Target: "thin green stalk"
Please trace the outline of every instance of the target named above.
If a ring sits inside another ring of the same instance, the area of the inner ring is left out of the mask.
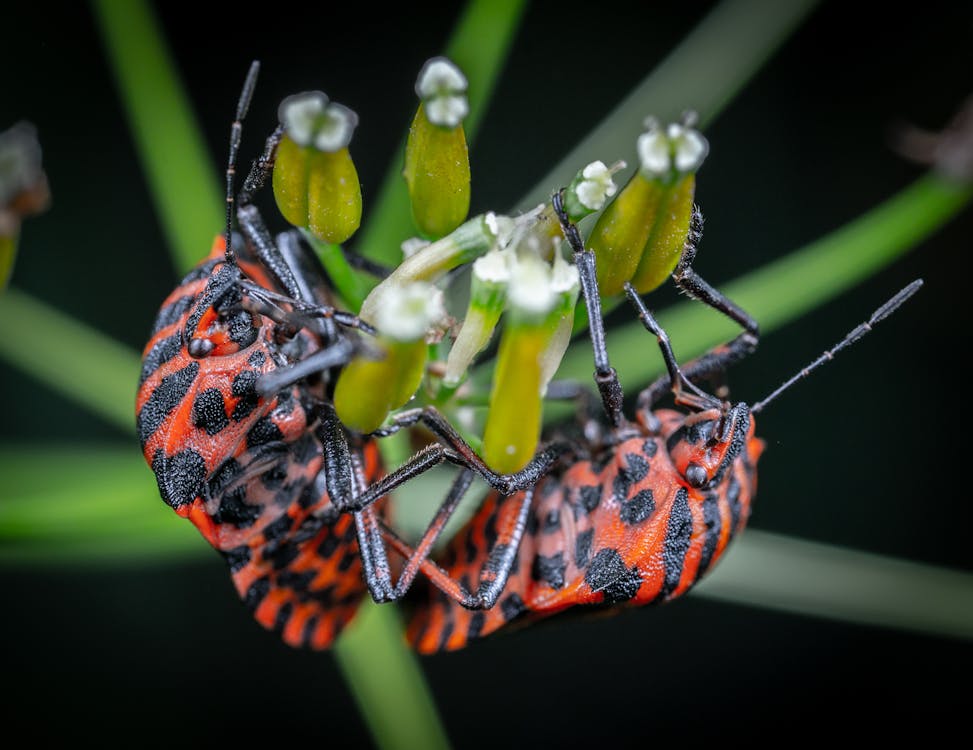
[[[304,232],[305,237],[315,250],[325,269],[336,291],[349,310],[358,311],[371,288],[348,262],[340,245],[324,242],[319,240],[308,232]]]
[[[724,560],[701,582],[694,594],[737,604],[744,604],[854,623],[901,629],[934,636],[973,639],[973,573],[954,570],[877,555],[750,529],[729,549]]]
[[[54,390],[76,401],[129,434],[134,432],[135,385],[140,368],[139,355],[108,337],[15,288],[8,288],[0,297],[0,356]]]
[[[367,602],[360,607],[352,627],[341,637],[335,648],[335,656],[378,747],[405,750],[416,748],[436,750],[450,746],[431,694],[415,687],[424,685],[424,678],[417,660],[407,648],[403,637],[404,627],[396,608]]]
[[[525,8],[525,0],[470,0],[443,52],[464,71],[469,83],[468,96],[470,112],[464,123],[467,140],[472,143],[489,101]],[[408,195],[402,173],[406,141],[403,137],[380,189],[368,212],[366,222],[357,241],[357,249],[362,255],[384,264],[394,266],[401,261],[401,242],[415,234]]]
[[[704,125],[712,122],[725,107],[816,6],[819,0],[792,0],[786,3],[767,0],[724,0],[593,130],[514,206],[527,207],[549,200],[551,192],[558,187],[568,185],[579,168],[597,159],[610,163],[627,155],[644,127],[644,118],[651,114],[666,122],[674,119],[688,107],[697,111]],[[634,160],[631,165],[616,176],[616,181],[623,185],[635,167]]]
[[[214,168],[175,65],[149,5],[143,0],[92,0],[92,7],[137,147],[137,152],[146,176],[175,267],[180,274],[195,265],[207,253],[213,238],[222,228],[225,202],[214,178],[221,171]],[[233,102],[228,102],[227,113],[232,112]],[[240,71],[241,85],[245,71]]]

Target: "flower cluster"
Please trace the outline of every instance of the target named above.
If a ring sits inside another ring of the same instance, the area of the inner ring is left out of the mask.
[[[358,315],[376,330],[338,377],[334,392],[335,409],[345,426],[363,433],[378,431],[396,411],[411,402],[459,412],[464,406],[488,404],[466,436],[494,471],[509,474],[522,468],[535,453],[541,430],[544,396],[571,339],[581,287],[578,270],[565,252],[561,225],[551,205],[541,205],[517,217],[489,212],[468,219],[471,177],[463,121],[468,112],[466,78],[450,60],[435,57],[424,66],[415,85],[420,101],[408,135],[403,173],[418,236],[403,244],[403,262],[369,291]],[[674,269],[689,229],[696,173],[706,155],[708,146],[688,116],[664,128],[651,118],[636,145],[640,168],[620,192],[613,178],[626,164],[595,161],[581,168],[564,192],[564,210],[573,223],[599,212],[588,241],[597,258],[598,293],[610,297],[630,282],[641,292],[654,288]],[[286,99],[279,112],[284,132],[272,177],[279,208],[286,219],[327,243],[342,243],[356,231],[361,216],[361,194],[348,146],[358,117],[315,91]],[[499,329],[491,387],[480,385],[468,377],[479,355],[489,348]]]

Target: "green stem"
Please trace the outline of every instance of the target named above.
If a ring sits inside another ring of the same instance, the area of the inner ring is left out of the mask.
[[[471,144],[483,116],[525,8],[525,0],[470,0],[450,38],[444,53],[463,70],[469,83],[468,96],[470,113],[463,123],[467,139]],[[358,251],[365,256],[383,264],[394,266],[401,261],[400,243],[415,234],[406,184],[401,175],[406,141],[403,137],[358,239]]]
[[[368,602],[361,606],[352,627],[339,639],[334,651],[338,663],[364,716],[377,746],[389,750],[410,750],[416,747],[431,750],[449,747],[449,742],[430,692],[416,687],[424,686],[424,678],[416,658],[407,648],[403,638],[403,624],[396,608],[390,605],[378,605]]]
[[[323,242],[306,231],[302,233],[305,238],[314,248],[338,294],[349,310],[358,311],[361,307],[362,303],[370,290],[370,286],[349,264],[340,245]]]
[[[973,574],[749,529],[735,542],[719,565],[700,584],[693,594],[738,604],[744,604],[855,623],[902,629],[933,636],[973,639]]]
[[[224,199],[213,177],[218,173],[211,161],[190,104],[152,10],[144,0],[92,0],[92,6],[137,148],[176,270],[181,274],[198,263],[207,253],[214,236],[223,229]],[[227,102],[227,135],[233,112],[233,103]],[[241,85],[245,71],[240,71]]]
[[[139,355],[103,334],[15,288],[10,288],[0,295],[0,356],[38,380],[102,417],[128,434],[133,434],[135,425],[134,413],[135,391],[140,365]]]
[[[664,122],[672,120],[688,107],[698,111],[703,125],[711,122],[801,23],[816,5],[818,0],[792,0],[788,2],[769,2],[765,0],[724,0],[593,130],[515,205],[519,207],[533,206],[549,200],[552,190],[569,184],[579,168],[597,159],[609,163],[631,152],[647,115],[655,115]],[[630,166],[616,175],[616,182],[624,185],[635,166],[634,160],[629,158]]]

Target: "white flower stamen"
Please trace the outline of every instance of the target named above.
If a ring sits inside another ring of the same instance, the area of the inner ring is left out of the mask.
[[[422,338],[431,326],[441,321],[446,316],[442,292],[431,284],[424,282],[416,282],[409,284],[389,288],[376,315],[375,326],[381,333],[400,341],[416,341]]]
[[[575,191],[579,201],[584,207],[593,211],[599,210],[604,206],[605,202],[617,192],[617,187],[613,180],[613,171],[600,161],[596,161],[587,165],[582,171],[583,180],[578,184]]]
[[[466,92],[468,84],[466,78],[455,64],[441,56],[427,61],[420,72],[415,89],[423,103],[427,119],[436,126],[454,128],[458,126],[469,112],[469,107]]]
[[[667,175],[671,168],[670,145],[665,133],[659,128],[655,127],[640,135],[637,141],[637,150],[642,171],[651,177],[661,177]]]
[[[320,151],[334,152],[348,146],[358,122],[357,113],[343,105],[331,102],[323,92],[315,91],[287,97],[281,104],[279,111],[279,119],[289,137],[300,146],[312,146]]]
[[[553,308],[557,300],[557,295],[552,286],[552,267],[536,255],[526,255],[518,259],[509,286],[508,299],[511,306],[529,314],[540,315],[548,312]]]

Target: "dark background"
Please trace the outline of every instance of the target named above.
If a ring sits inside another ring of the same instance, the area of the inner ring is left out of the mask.
[[[662,739],[838,737],[838,720],[862,736],[963,730],[973,649],[965,642],[714,603],[692,596],[661,609],[632,611],[616,618],[551,625],[485,641],[464,652],[421,660],[456,747],[606,744],[641,747]],[[734,371],[731,383],[740,398],[757,399],[866,316],[885,297],[918,276],[927,282],[920,295],[855,349],[780,401],[759,422],[767,444],[751,527],[967,570],[973,568],[967,483],[968,371],[956,363],[968,337],[967,265],[973,216],[968,210],[913,252],[830,305],[766,337],[757,356]],[[28,727],[42,738],[64,740],[91,732],[109,740],[202,742],[271,736],[281,743],[305,734],[324,743],[370,744],[331,655],[292,652],[246,618],[215,555],[192,562],[133,567],[0,570],[5,600],[1,626],[5,727]],[[706,132],[712,148],[696,193],[707,214],[707,233],[696,268],[717,285],[823,235],[896,192],[922,172],[888,149],[887,129],[899,119],[937,130],[973,89],[973,9],[936,0],[897,14],[878,4],[823,3]],[[141,349],[159,302],[175,284],[156,216],[87,5],[20,5],[4,25],[8,65],[0,111],[0,128],[26,117],[38,125],[55,202],[51,211],[27,225],[13,283],[134,348]],[[265,65],[244,138],[243,160],[248,163],[275,122],[277,101],[295,91],[319,87],[360,113],[354,149],[367,207],[414,109],[413,77],[426,58],[439,52],[457,13],[449,7],[386,14],[366,2],[338,9],[274,5],[254,14],[227,5],[215,21],[190,4],[166,3],[157,9],[214,159],[220,165],[238,87],[252,57]],[[508,209],[702,18],[709,3],[609,4],[538,3],[529,10],[472,151],[473,210]],[[0,371],[5,403],[0,439],[12,442],[130,441],[111,426],[6,366]],[[664,289],[653,304],[663,308],[676,294]]]

